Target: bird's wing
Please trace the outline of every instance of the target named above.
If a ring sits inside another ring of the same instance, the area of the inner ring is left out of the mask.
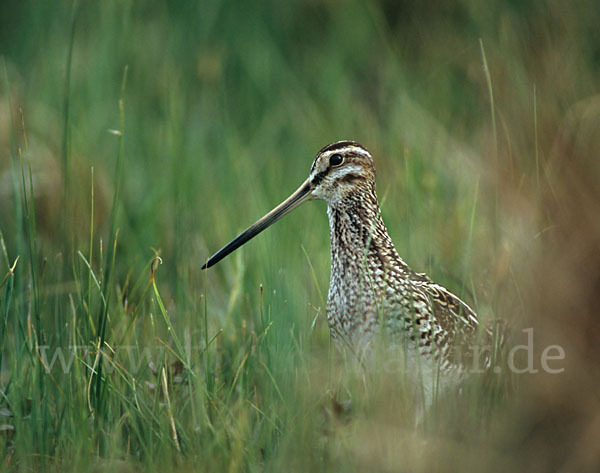
[[[427,286],[427,291],[432,301],[434,314],[442,323],[449,326],[456,325],[460,326],[466,330],[474,330],[478,327],[479,323],[477,315],[466,303],[442,286],[430,282]]]

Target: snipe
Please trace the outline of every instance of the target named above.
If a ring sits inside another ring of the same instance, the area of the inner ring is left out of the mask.
[[[207,260],[202,269],[210,267],[304,202],[316,199],[327,201],[331,243],[331,272],[327,306],[327,315],[331,336],[340,345],[361,348],[368,346],[375,334],[382,333],[403,343],[412,354],[418,353],[423,359],[436,362],[436,367],[443,372],[462,370],[466,360],[457,360],[455,347],[471,344],[478,324],[477,315],[469,306],[443,287],[433,282],[425,274],[413,272],[399,255],[394,246],[382,219],[375,189],[375,170],[372,156],[364,146],[352,141],[341,141],[326,146],[317,153],[308,178],[291,196],[217,252]]]

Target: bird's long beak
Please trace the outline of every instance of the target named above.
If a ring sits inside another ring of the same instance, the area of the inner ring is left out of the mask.
[[[200,269],[205,269],[211,267],[229,254],[234,251],[255,236],[306,201],[311,199],[311,194],[312,186],[309,178],[291,195],[284,201],[255,223],[210,257]]]

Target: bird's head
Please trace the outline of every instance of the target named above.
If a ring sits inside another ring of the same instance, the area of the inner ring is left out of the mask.
[[[354,141],[339,141],[322,148],[318,153],[313,163],[309,177],[297,190],[284,201],[222,248],[207,260],[202,269],[210,267],[265,229],[306,201],[317,199],[326,201],[330,206],[336,206],[344,203],[350,196],[359,192],[372,192],[374,188],[375,172],[372,156],[364,147]]]
[[[352,141],[339,141],[322,148],[318,153],[313,163],[308,181],[310,185],[310,196],[314,199],[324,200],[330,205],[336,205],[342,203],[352,193],[369,191],[375,182],[375,170],[371,154],[361,145]]]

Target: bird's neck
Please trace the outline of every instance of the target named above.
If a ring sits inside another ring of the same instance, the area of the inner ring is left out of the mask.
[[[393,267],[397,270],[409,269],[398,254],[388,233],[380,213],[380,209],[374,187],[368,192],[359,192],[349,195],[341,202],[328,205],[328,212],[330,228],[332,265],[332,270],[343,270],[344,273],[353,266],[357,269],[366,267],[372,269],[377,268],[385,272],[388,268]]]

